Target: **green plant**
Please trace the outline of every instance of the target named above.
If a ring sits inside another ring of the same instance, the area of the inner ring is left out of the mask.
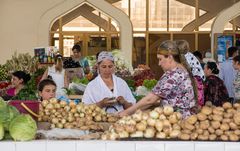
[[[12,56],[13,57],[9,60],[7,60],[5,65],[7,70],[7,71],[11,73],[12,72],[17,71],[19,70],[24,71],[28,73],[33,73],[35,72],[37,68],[38,60],[36,57],[32,57],[29,53],[19,53],[18,55],[16,51]]]

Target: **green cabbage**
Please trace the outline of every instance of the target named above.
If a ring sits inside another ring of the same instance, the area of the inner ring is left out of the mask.
[[[26,114],[22,114],[15,117],[10,123],[9,130],[10,134],[15,141],[24,141],[33,140],[35,137],[37,130],[37,126],[35,121],[33,120],[31,116]]]
[[[0,110],[5,107],[7,106],[6,102],[4,101],[2,97],[0,97]]]
[[[19,113],[18,111],[15,107],[8,105],[1,105],[0,110],[0,121],[3,125],[4,129],[7,130],[9,129],[9,124],[12,119],[16,116],[20,114]]]
[[[0,140],[2,140],[4,136],[4,130],[3,125],[0,121]]]

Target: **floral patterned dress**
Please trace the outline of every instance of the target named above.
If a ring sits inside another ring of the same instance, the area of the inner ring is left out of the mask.
[[[234,97],[235,101],[240,102],[240,71],[238,71],[235,78],[234,83],[233,81],[234,87]]]
[[[208,101],[212,102],[212,104],[216,106],[220,106],[225,102],[229,100],[229,97],[228,92],[224,83],[220,78],[214,75],[211,75],[207,77],[205,82],[204,83],[204,97],[205,102]]]
[[[169,105],[173,107],[174,107],[175,111],[178,111],[182,113],[184,119],[185,118],[193,114],[192,109],[195,105],[196,103],[194,99],[194,92],[192,84],[189,75],[184,69],[180,68],[177,67],[170,71],[165,72],[158,82],[156,86],[154,87],[152,91],[155,95],[159,96],[162,100],[161,101],[162,105]]]

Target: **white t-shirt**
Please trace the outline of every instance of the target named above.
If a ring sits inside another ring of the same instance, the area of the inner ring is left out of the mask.
[[[118,96],[122,96],[125,100],[133,104],[137,102],[136,101],[131,91],[126,82],[122,79],[114,75],[111,76],[113,76],[113,80],[114,86],[113,92],[109,89],[102,79],[100,75],[98,75],[95,79],[88,84],[84,92],[84,94],[82,100],[85,104],[94,104],[104,99],[105,98],[110,98],[114,97],[117,98]],[[123,110],[123,106],[118,104],[115,104],[114,106],[117,110],[117,111],[113,108],[108,108],[107,111],[105,107],[104,109],[109,113],[111,113]]]

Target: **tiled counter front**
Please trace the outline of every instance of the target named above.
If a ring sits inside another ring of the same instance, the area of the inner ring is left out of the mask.
[[[37,141],[23,142],[3,141],[0,141],[0,151],[240,151],[240,142],[203,142],[181,141],[74,141],[76,140],[60,141],[41,140]]]

